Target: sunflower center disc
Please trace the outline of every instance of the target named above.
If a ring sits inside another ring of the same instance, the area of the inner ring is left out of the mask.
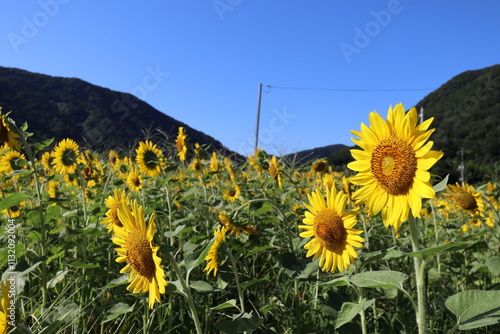
[[[148,170],[156,170],[158,165],[159,165],[159,159],[155,152],[149,150],[144,152],[143,159],[145,165]]]
[[[314,233],[316,237],[323,247],[327,248],[330,251],[335,251],[342,246],[346,238],[347,233],[344,226],[342,218],[332,209],[327,208],[322,210],[317,213],[314,219]]]
[[[76,152],[72,149],[68,149],[70,148],[66,149],[65,149],[62,155],[62,159],[61,160],[63,165],[67,166],[71,166],[75,164],[76,162]]]
[[[150,246],[150,243],[147,239],[145,233],[139,231],[135,231],[129,233],[125,246],[127,250],[127,261],[133,269],[134,269],[142,276],[148,278],[152,278],[155,273],[155,263],[154,263],[152,250]]]
[[[477,203],[475,199],[470,193],[466,192],[460,192],[455,194],[454,193],[453,197],[456,203],[461,207],[466,210],[472,211],[477,209],[478,208]]]
[[[118,208],[118,204],[115,204],[111,209],[111,211],[110,216],[112,221],[115,225],[119,227],[123,227],[123,225],[121,221],[119,220],[117,208]]]
[[[413,148],[406,142],[395,136],[385,138],[381,141],[374,150],[371,157],[371,172],[378,181],[379,184],[384,190],[393,195],[403,195],[408,193],[413,183],[417,168],[417,160]]]

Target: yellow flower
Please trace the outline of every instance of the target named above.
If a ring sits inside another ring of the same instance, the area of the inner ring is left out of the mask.
[[[156,229],[156,225],[154,222],[154,212],[150,217],[147,228],[145,222],[143,208],[137,205],[137,201],[133,202],[132,207],[129,207],[125,201],[121,201],[118,207],[118,219],[123,223],[123,228],[115,229],[115,237],[113,237],[113,242],[121,247],[115,249],[118,254],[116,261],[120,263],[125,262],[127,263],[120,273],[130,272],[129,279],[130,284],[127,286],[127,290],[132,290],[132,293],[149,292],[149,307],[152,309],[156,301],[160,302],[160,293],[165,294],[165,288],[168,284],[164,277],[165,274],[161,266],[161,259],[157,255],[159,248],[158,246],[153,246],[152,242]]]
[[[311,175],[315,175],[317,173],[324,173],[326,170],[326,160],[319,160],[318,162],[317,160],[311,168],[310,173]]]
[[[52,165],[53,159],[54,159],[51,153],[52,152],[44,152],[41,157],[41,163],[45,171],[46,175],[50,176],[54,174],[55,172]]]
[[[179,156],[180,161],[185,161],[187,156],[187,151],[186,140],[187,136],[184,131],[184,127],[179,127],[178,131],[178,135],[176,139],[176,147],[178,151],[177,155]]]
[[[150,177],[155,177],[161,174],[162,169],[164,166],[164,161],[162,152],[157,147],[157,146],[147,139],[145,142],[140,142],[139,146],[136,150],[136,161],[140,170],[145,174]]]
[[[4,143],[9,147],[17,150],[20,149],[20,144],[18,140],[19,136],[19,135],[12,131],[10,127],[9,121],[7,116],[5,115],[0,115],[0,143]],[[0,106],[0,114],[1,114],[1,110],[2,108]]]
[[[133,164],[131,159],[129,157],[125,157],[122,159],[118,159],[116,163],[113,168],[116,173],[117,173],[118,177],[124,180],[126,180],[129,173]]]
[[[283,186],[282,181],[281,170],[278,164],[276,156],[272,156],[271,160],[269,164],[269,168],[268,169],[271,177],[272,177],[277,181],[279,188],[282,188]]]
[[[64,139],[58,143],[53,152],[53,156],[54,158],[52,162],[53,166],[57,173],[64,174],[68,174],[75,173],[77,168],[77,163],[79,155],[79,148],[78,144],[74,141],[70,139]]]
[[[0,159],[0,171],[6,174],[9,174],[17,170],[20,170],[24,168],[21,163],[26,161],[26,159],[24,155],[19,152],[14,150],[11,150],[1,156]]]
[[[114,167],[118,161],[119,159],[119,157],[116,151],[112,150],[110,150],[108,154],[108,159],[110,166]]]
[[[143,180],[142,179],[142,175],[138,172],[136,168],[132,168],[128,174],[126,180],[126,184],[131,191],[137,193],[142,189]]]
[[[0,282],[0,285],[2,293],[2,298],[0,301],[0,334],[6,334],[9,326],[8,324],[10,320],[9,320],[8,316],[11,312],[7,309],[12,306],[11,305],[11,300],[9,297],[10,290],[11,287],[9,279],[3,282]]]
[[[222,244],[225,240],[227,230],[224,226],[219,226],[214,232],[215,239],[209,250],[208,254],[205,258],[206,261],[209,261],[203,271],[206,271],[208,276],[213,271],[214,276],[216,276],[220,263],[219,254],[219,250]]]
[[[417,113],[414,107],[406,114],[402,104],[397,104],[393,110],[390,106],[386,122],[378,113],[374,112],[369,113],[370,127],[362,123],[360,132],[356,131],[350,131],[360,139],[351,138],[362,150],[354,149],[351,152],[356,161],[349,163],[348,168],[357,172],[356,176],[349,178],[354,185],[365,186],[353,193],[353,198],[360,204],[365,202],[368,215],[372,216],[381,211],[384,226],[393,226],[396,231],[407,218],[410,213],[415,217],[420,217],[422,198],[435,198],[435,193],[429,182],[430,176],[429,169],[442,157],[443,153],[431,150],[433,142],[426,142],[434,130],[427,131],[433,119],[429,119],[417,126]]]
[[[232,188],[226,189],[223,190],[223,199],[224,199],[230,202],[236,202],[236,201],[239,197],[241,193],[240,187],[236,184],[234,182]]]
[[[114,189],[114,197],[110,195],[105,199],[105,204],[108,208],[108,211],[106,213],[106,217],[99,223],[107,226],[107,231],[113,233],[115,229],[123,227],[123,223],[120,220],[118,216],[118,210],[120,203],[124,202],[128,205],[129,201],[129,197],[124,191],[119,189]]]
[[[255,229],[253,225],[237,225],[233,223],[229,217],[225,214],[212,209],[211,211],[217,214],[218,216],[219,223],[225,228],[230,235],[235,235],[238,237],[241,232],[242,234],[242,232],[247,235],[257,235],[258,231]]]
[[[362,232],[362,230],[355,229],[357,211],[346,211],[347,197],[344,193],[337,193],[334,186],[328,191],[326,191],[326,200],[319,189],[307,196],[311,205],[304,203],[308,210],[305,214],[303,221],[304,225],[299,225],[298,228],[306,230],[299,235],[305,238],[313,238],[303,247],[308,251],[306,257],[312,256],[314,260],[321,256],[319,264],[323,271],[329,271],[333,273],[337,269],[341,271],[347,270],[352,262],[358,257],[354,247],[362,247],[363,238],[359,236]]]
[[[217,153],[214,151],[213,150],[212,155],[210,162],[210,171],[213,172],[218,172],[219,168],[219,161],[217,157]]]
[[[467,183],[459,184],[458,182],[454,185],[448,185],[447,188],[452,193],[445,193],[444,195],[449,198],[452,198],[457,205],[464,210],[465,210],[473,215],[479,215],[484,217],[484,212],[485,212],[483,199],[480,193],[475,191],[475,187]]]

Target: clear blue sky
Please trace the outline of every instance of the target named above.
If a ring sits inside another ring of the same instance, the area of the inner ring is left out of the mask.
[[[263,82],[261,113],[261,147],[274,155],[338,143],[352,145],[350,130],[359,128],[361,122],[368,123],[368,113],[375,109],[385,116],[389,105],[402,102],[407,109],[454,76],[464,71],[478,69],[500,63],[500,1],[422,1],[416,0],[384,1],[306,0],[272,1],[267,0],[103,1],[50,0],[32,1],[5,0],[0,3],[0,66],[13,67],[49,75],[80,78],[91,83],[119,91],[133,93],[164,113],[214,137],[230,149],[246,155],[253,151],[258,85]],[[276,88],[368,89],[372,91],[296,90]],[[431,89],[408,91],[376,91],[384,89]]]

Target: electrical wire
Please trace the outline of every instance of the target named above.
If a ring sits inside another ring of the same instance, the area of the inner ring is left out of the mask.
[[[298,87],[294,87],[276,86],[268,85],[265,87],[269,88],[269,93],[272,88],[277,89],[301,90],[316,91],[327,91],[350,92],[372,92],[393,91],[432,91],[436,89],[432,88],[423,88],[401,89],[358,89],[326,88],[312,88]]]

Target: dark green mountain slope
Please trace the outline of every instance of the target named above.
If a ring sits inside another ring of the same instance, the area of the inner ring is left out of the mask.
[[[417,109],[424,108],[424,118],[435,117],[432,127],[437,128],[431,138],[435,143],[435,149],[443,151],[445,155],[432,171],[443,176],[451,172],[452,181],[458,181],[461,173],[459,169],[462,159],[463,151],[464,171],[465,182],[473,183],[490,179],[499,167],[500,155],[500,64],[482,69],[464,72],[456,76],[431,93],[416,105]]]
[[[211,148],[226,154],[232,154],[219,141],[176,120],[162,113],[143,101],[130,94],[123,93],[96,86],[79,79],[56,77],[34,73],[13,68],[0,67],[0,104],[4,112],[12,111],[11,116],[19,125],[26,121],[29,125],[29,131],[34,133],[34,140],[38,141],[53,138],[57,141],[68,137],[73,139],[86,148],[101,150],[116,148],[129,149],[134,147],[137,142],[147,138],[146,131],[163,139],[167,139],[158,130],[167,135],[168,141],[173,143],[177,135],[178,127],[183,126],[188,136],[189,142],[211,145]]]

